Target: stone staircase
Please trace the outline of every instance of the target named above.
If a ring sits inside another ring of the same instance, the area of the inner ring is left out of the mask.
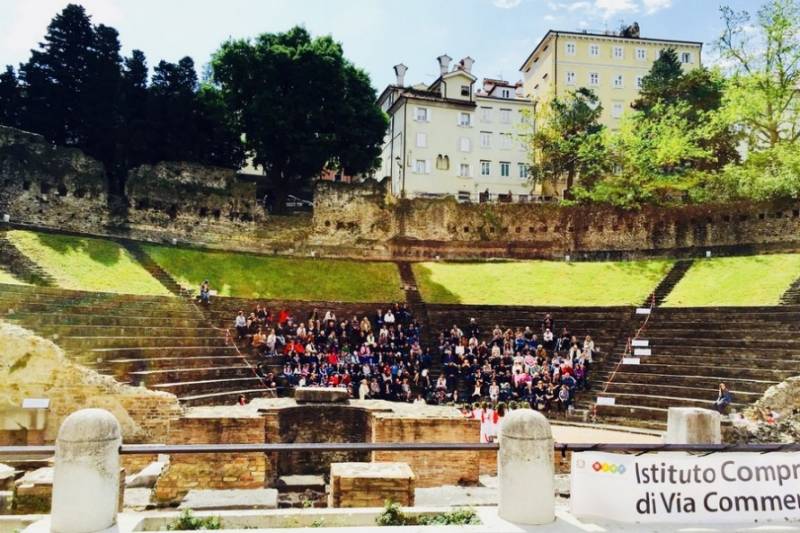
[[[38,265],[22,253],[16,247],[8,238],[5,231],[0,231],[0,265],[19,280],[29,284],[47,287],[51,287],[56,285],[54,279]]]
[[[193,297],[193,292],[183,287],[168,273],[150,257],[138,242],[125,239],[120,239],[116,241],[126,249],[137,262],[154,278],[158,281],[169,291],[176,296],[185,297]]]
[[[251,397],[271,395],[253,369],[252,363],[227,340],[225,331],[213,327],[189,300],[173,297],[141,296],[64,290],[62,289],[0,284],[0,318],[26,327],[58,344],[70,358],[103,374],[114,376],[118,381],[173,393],[186,405],[219,404],[234,404],[239,394]]]
[[[641,304],[645,307],[649,307],[652,303],[656,307],[660,306],[678,283],[685,275],[694,263],[693,259],[679,260],[675,262],[670,270],[660,282],[654,290],[652,294],[646,301]]]
[[[795,280],[783,294],[781,297],[780,302],[781,305],[800,305],[800,278]]]
[[[428,312],[428,307],[422,298],[418,286],[412,267],[412,263],[405,261],[398,261],[396,263],[406,297],[406,301],[414,317],[421,324],[420,342],[421,348],[429,350],[431,356],[431,362],[430,375],[431,381],[435,381],[438,377],[442,369],[442,359],[435,349],[438,331],[431,327],[430,318]]]
[[[786,308],[779,307],[667,308],[655,309],[641,340],[647,340],[652,355],[635,355],[639,363],[603,365],[594,376],[598,396],[613,398],[614,405],[597,405],[597,414],[604,421],[619,421],[664,428],[668,409],[673,406],[712,408],[719,383],[724,381],[732,391],[734,399],[732,408],[740,410],[759,398],[771,386],[800,373],[800,307]]]

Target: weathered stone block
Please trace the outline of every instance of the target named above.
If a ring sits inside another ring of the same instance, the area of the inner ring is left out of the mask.
[[[219,510],[264,509],[277,509],[278,493],[277,489],[263,489],[237,490],[192,490],[187,493],[178,509],[206,510],[210,509]]]
[[[327,387],[301,387],[294,390],[294,399],[299,403],[346,403],[349,399],[347,389]]]
[[[329,497],[329,507],[382,507],[387,500],[393,501],[403,506],[414,506],[415,476],[408,464],[397,462],[373,462],[371,463],[332,463],[331,468],[330,479],[331,487]]]

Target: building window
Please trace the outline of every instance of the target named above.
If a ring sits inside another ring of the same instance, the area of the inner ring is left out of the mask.
[[[574,85],[576,80],[576,73],[571,71],[566,73],[566,83],[569,85]]]
[[[470,127],[471,125],[471,115],[468,113],[462,113],[464,112],[460,113],[459,114],[458,124],[463,127]]]
[[[637,60],[642,61],[646,60],[647,58],[647,53],[646,49],[642,48],[637,48],[636,51],[636,56]]]
[[[576,44],[571,42],[567,42],[565,46],[566,46],[566,53],[569,55],[575,55],[576,51]]]
[[[462,85],[461,88],[461,96],[470,96],[470,86],[468,85]]]
[[[490,148],[491,146],[491,136],[492,136],[491,132],[481,132],[480,135],[480,144],[482,148]]]
[[[501,143],[501,149],[502,149],[506,150],[511,149],[513,143],[512,136],[510,133],[504,133],[500,135]]]
[[[499,114],[500,112],[500,122],[503,123],[507,124],[511,122],[511,110],[509,109],[500,109]]]
[[[491,174],[491,165],[490,161],[482,160],[480,163],[481,172],[481,176],[490,176]]]
[[[439,154],[436,160],[436,166],[437,170],[449,170],[450,167],[449,162],[449,156],[445,155]]]
[[[490,107],[482,107],[481,110],[481,118],[482,122],[486,122],[487,123],[491,122],[492,118],[492,108]]]
[[[599,45],[595,44],[591,44],[589,48],[589,55],[592,56],[599,56],[600,52],[600,50]]]
[[[459,176],[464,177],[469,177],[470,175],[470,165],[467,163],[461,163],[459,169]]]
[[[622,88],[624,85],[624,79],[622,74],[619,74],[615,76],[613,80],[613,84],[614,88]]]
[[[469,138],[465,137],[461,137],[459,140],[459,150],[463,152],[469,152],[471,149],[471,143]]]
[[[621,102],[614,102],[612,106],[612,110],[611,114],[613,118],[617,119],[622,117],[623,111],[623,103]]]
[[[424,174],[428,172],[429,165],[428,165],[426,160],[425,160],[417,159],[419,160],[415,160],[415,164],[414,169],[415,173],[420,174]]]
[[[501,92],[503,98],[510,98],[510,90],[508,89],[503,89]]]
[[[616,59],[623,59],[624,57],[624,49],[623,47],[615,46],[613,49],[613,57]]]
[[[510,173],[510,163],[508,162],[501,162],[500,165],[500,171],[501,177],[508,177]]]
[[[458,191],[457,195],[458,197],[458,201],[462,203],[466,202],[470,202],[471,198],[471,193],[468,191]]]
[[[595,86],[599,85],[599,73],[595,72],[593,72],[589,74],[589,84],[593,86]]]
[[[641,76],[637,76],[636,79],[636,85],[637,89],[641,89],[643,84],[643,77]]]
[[[421,107],[417,107],[415,113],[415,120],[422,122],[429,122],[429,113],[427,108]]]
[[[427,134],[425,133],[417,133],[416,136],[416,146],[419,148],[423,148],[427,147]]]
[[[518,167],[519,177],[521,179],[527,179],[528,177],[528,165],[525,163],[518,163]]]
[[[681,55],[681,62],[685,64],[692,63],[692,54],[689,52],[682,52]]]

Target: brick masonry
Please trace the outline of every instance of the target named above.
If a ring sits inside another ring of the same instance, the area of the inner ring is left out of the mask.
[[[355,463],[331,463],[330,478],[330,491],[327,505],[334,508],[353,507],[382,507],[386,501],[391,501],[402,506],[413,506],[415,499],[415,476],[408,464],[401,462],[385,462]]]

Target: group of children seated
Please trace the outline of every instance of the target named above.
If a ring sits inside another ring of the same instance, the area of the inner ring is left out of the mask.
[[[487,399],[494,405],[500,402],[521,401],[540,411],[567,411],[573,408],[576,392],[588,388],[588,374],[596,348],[591,336],[585,336],[581,342],[567,327],[562,327],[559,334],[555,336],[556,324],[552,316],[547,314],[536,329],[530,327],[511,329],[495,325],[486,341],[481,339],[481,331],[477,322],[472,318],[464,330],[455,325],[448,331],[443,331],[439,337],[439,350],[443,363],[443,371],[436,383],[436,393],[440,400],[458,403],[464,401],[474,402]]]
[[[383,399],[397,401],[412,401],[420,391],[429,388],[431,357],[419,347],[420,327],[405,304],[396,304],[387,309],[379,309],[371,316],[340,318],[331,310],[322,315],[316,309],[304,320],[297,320],[285,309],[274,316],[260,304],[248,317],[240,310],[235,320],[238,341],[260,356],[282,358],[282,377],[287,386],[313,386],[344,387],[349,390],[352,397]]]
[[[461,404],[467,402],[489,401],[492,406],[505,402],[525,402],[539,411],[566,411],[572,408],[577,391],[588,388],[588,372],[596,349],[590,335],[580,341],[564,326],[556,336],[556,323],[548,313],[537,328],[503,329],[496,325],[485,337],[474,318],[462,330],[457,324],[439,335],[438,350],[443,367],[437,379],[431,377],[432,357],[428,350],[420,346],[420,325],[405,304],[395,304],[387,309],[379,309],[370,316],[343,318],[329,310],[322,315],[316,308],[303,320],[297,319],[284,309],[274,315],[260,304],[248,316],[240,310],[235,320],[236,337],[239,344],[260,356],[259,373],[272,386],[304,387],[311,386],[345,387],[353,398]],[[269,369],[268,361],[283,367],[278,377]]]

